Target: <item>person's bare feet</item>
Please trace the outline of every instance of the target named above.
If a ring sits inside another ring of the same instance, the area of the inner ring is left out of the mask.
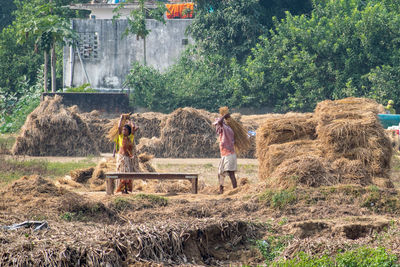
[[[224,192],[224,187],[221,185],[220,184],[219,194],[223,194]]]

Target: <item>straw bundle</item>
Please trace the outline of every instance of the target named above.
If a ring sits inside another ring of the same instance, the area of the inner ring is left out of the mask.
[[[144,163],[149,161],[153,159],[154,157],[154,155],[147,153],[142,153],[138,156],[139,160],[140,163]]]
[[[258,130],[256,135],[259,143],[259,147],[266,147],[273,144],[279,144],[296,140],[312,140],[316,138],[315,129],[316,125],[316,121],[312,119],[312,114],[310,113],[303,114],[299,113],[289,113],[275,118],[267,119]]]
[[[390,163],[392,155],[391,143],[380,123],[377,118],[376,113],[379,112],[379,106],[375,101],[355,98],[352,98],[347,101],[347,99],[340,100],[339,104],[332,101],[325,101],[319,104],[316,109],[316,116],[323,119],[320,120],[316,130],[319,140],[323,145],[330,159],[337,159],[342,157],[351,160],[358,160],[363,164],[363,168],[372,176],[388,177],[390,169]],[[352,116],[349,111],[354,112]],[[338,110],[334,111],[335,107]]]
[[[288,188],[293,187],[300,184],[309,187],[318,187],[324,185],[332,185],[337,183],[332,175],[330,175],[328,170],[325,165],[325,160],[321,157],[310,154],[304,155],[295,157],[284,161],[271,175],[270,183],[278,187]]]
[[[371,176],[365,168],[363,163],[359,160],[352,160],[345,158],[339,158],[334,161],[331,165],[332,169],[340,183],[347,184],[356,184],[364,186],[372,183]]]
[[[107,137],[110,142],[114,142],[119,133],[119,127],[118,129],[120,118],[119,118],[111,121],[110,124],[113,127],[110,127],[110,129],[107,135]],[[130,115],[130,114],[123,114],[123,116],[121,124],[123,127],[126,123],[128,119],[129,121]]]
[[[102,186],[105,184],[105,173],[110,172],[114,172],[116,169],[116,162],[115,158],[107,158],[109,159],[104,159],[99,163],[97,165],[94,169],[92,176],[88,181],[92,190],[101,189],[100,191],[106,190],[104,189],[106,188]]]
[[[72,180],[79,183],[86,183],[92,176],[94,169],[92,166],[91,168],[87,168],[74,170],[70,171],[70,175]]]
[[[323,123],[331,121],[337,119],[348,119],[346,118],[354,119],[361,118],[364,113],[372,112],[374,114],[384,113],[384,107],[375,101],[371,99],[365,98],[357,98],[351,97],[343,99],[334,101],[330,100],[326,100],[321,102],[317,104],[315,111],[315,116],[318,121]]]
[[[233,118],[233,116],[228,117],[230,118],[225,119],[226,124],[233,130],[234,134],[234,145],[236,153],[241,154],[242,154],[248,151],[251,147],[251,142],[249,137],[248,132],[243,126],[243,125]],[[218,110],[221,116],[225,115],[229,113],[229,111],[228,107],[222,107]]]
[[[100,155],[98,147],[93,139],[90,129],[87,124],[78,113],[71,112],[61,104],[62,97],[56,96],[53,98],[47,97],[28,117],[12,149],[13,154],[20,155],[43,156],[77,156]]]
[[[258,171],[260,179],[264,180],[270,177],[273,172],[284,162],[287,160],[297,157],[309,155],[314,155],[318,156],[322,154],[318,142],[310,140],[297,140],[295,141],[281,144],[277,144],[271,145],[261,150],[259,143],[263,143],[261,142],[257,143],[257,156],[259,160],[259,171]]]

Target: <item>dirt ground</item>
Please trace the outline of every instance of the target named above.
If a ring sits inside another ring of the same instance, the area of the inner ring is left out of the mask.
[[[289,239],[277,258],[292,258],[299,250],[312,254],[335,254],[339,249],[344,250],[362,245],[387,247],[400,257],[400,233],[398,220],[400,212],[398,189],[400,185],[400,171],[397,167],[393,169],[392,179],[396,187],[391,189],[345,185],[316,188],[296,188],[292,190],[276,191],[270,190],[257,180],[258,161],[254,159],[238,159],[239,188],[231,189],[229,178],[226,182],[226,192],[222,195],[217,194],[218,187],[216,175],[219,159],[155,159],[151,162],[158,172],[195,172],[200,174],[200,193],[196,195],[189,193],[150,193],[139,191],[126,195],[117,194],[109,196],[103,192],[93,192],[85,186],[74,188],[63,185],[55,185],[37,177],[18,181],[5,189],[0,197],[0,225],[8,225],[28,220],[46,220],[51,228],[44,230],[23,229],[12,231],[0,230],[0,244],[8,244],[0,250],[0,265],[15,264],[36,264],[40,262],[46,265],[75,264],[79,262],[84,266],[107,264],[114,266],[139,265],[144,266],[199,265],[222,266],[262,265],[266,262],[256,245],[256,240],[267,240],[285,238]],[[46,160],[59,162],[78,161],[83,158],[57,157],[40,157]],[[99,161],[110,153],[94,159]],[[35,189],[30,188],[27,183],[33,183]],[[26,156],[23,160],[34,159]]]

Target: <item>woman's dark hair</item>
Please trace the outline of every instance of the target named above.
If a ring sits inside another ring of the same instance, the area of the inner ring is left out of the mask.
[[[132,131],[131,126],[129,125],[124,125],[124,129],[125,127],[128,131],[128,135],[130,135]]]

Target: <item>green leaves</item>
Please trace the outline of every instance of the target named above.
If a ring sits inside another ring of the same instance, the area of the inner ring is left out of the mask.
[[[157,7],[153,9],[147,8],[145,4],[145,0],[139,0],[134,3],[138,3],[138,7],[132,10],[127,18],[128,22],[128,26],[124,34],[128,35],[131,33],[136,35],[138,40],[139,38],[144,39],[150,32],[146,26],[146,19],[154,19],[161,22],[165,24],[164,13],[167,11],[164,3],[157,1],[156,3]],[[120,3],[117,7],[113,12],[115,13],[113,20],[121,18],[121,10],[130,2],[134,2],[133,0],[125,2]]]
[[[247,63],[246,70],[248,74],[248,86],[253,94],[263,101],[259,105],[272,105],[279,111],[297,110],[304,111],[311,111],[317,102],[324,99],[335,99],[350,96],[361,96],[374,97],[382,101],[384,96],[376,97],[376,94],[389,95],[381,91],[385,88],[379,88],[379,93],[370,93],[373,85],[377,91],[379,85],[370,83],[378,74],[383,75],[377,68],[383,65],[396,66],[399,61],[399,39],[400,35],[399,4],[376,1],[350,0],[352,1],[320,1],[315,7],[310,16],[293,16],[287,13],[285,19],[280,22],[276,22],[274,29],[267,35],[263,37]],[[391,87],[397,95],[399,90]]]
[[[33,39],[36,46],[43,50],[49,51],[51,46],[54,42],[56,42],[64,45],[65,41],[77,40],[78,36],[70,27],[69,23],[65,18],[58,15],[60,7],[55,4],[57,3],[40,1],[36,0],[28,3],[24,3],[16,12],[16,19],[14,23],[15,29],[16,27],[18,37],[17,42],[21,44],[25,43],[29,38]]]
[[[212,54],[216,53],[229,58],[234,57],[240,60],[245,59],[256,42],[258,37],[262,32],[264,26],[260,23],[261,15],[260,10],[262,9],[257,0],[239,0],[235,1],[222,1],[219,3],[212,2],[208,5],[204,4],[199,7],[192,25],[188,28],[188,32],[195,40],[202,52],[208,54]],[[210,13],[210,8],[214,9]],[[201,8],[202,6],[209,8]]]

